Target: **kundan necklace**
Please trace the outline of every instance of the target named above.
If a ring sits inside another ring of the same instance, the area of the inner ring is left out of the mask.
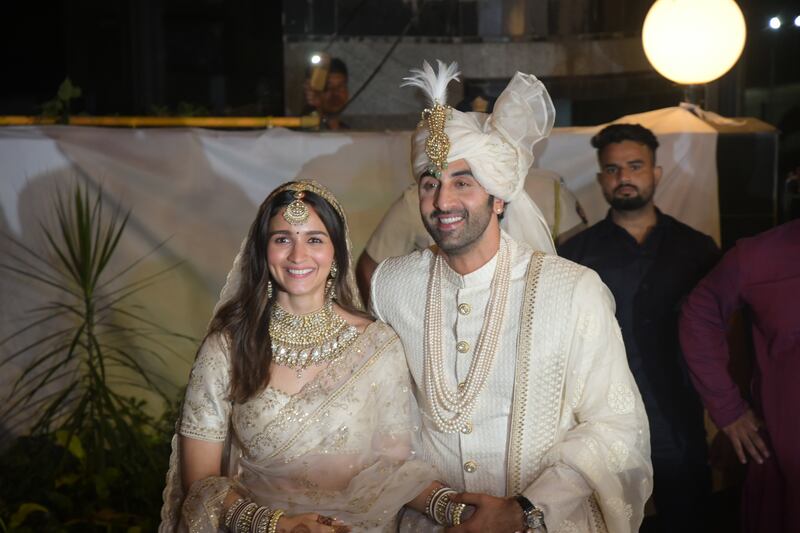
[[[298,379],[302,377],[302,371],[309,366],[337,359],[358,337],[358,330],[333,311],[333,300],[329,299],[321,309],[305,315],[292,315],[275,302],[272,308],[269,329],[273,358],[276,364],[289,367],[296,370]]]
[[[466,427],[479,395],[489,376],[497,349],[505,312],[510,283],[510,251],[505,240],[501,239],[495,271],[490,286],[490,296],[485,310],[483,323],[465,382],[454,390],[448,388],[445,377],[444,363],[441,283],[443,264],[443,257],[437,254],[428,287],[428,296],[425,312],[425,337],[424,380],[432,418],[439,430],[445,433],[457,433]]]

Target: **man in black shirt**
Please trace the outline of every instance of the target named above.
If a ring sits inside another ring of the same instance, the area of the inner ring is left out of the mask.
[[[654,193],[663,171],[655,163],[658,141],[651,131],[639,125],[615,124],[605,128],[591,140],[597,150],[600,168],[597,178],[606,199],[611,207],[605,219],[573,237],[559,248],[559,255],[596,270],[616,299],[616,315],[621,328],[631,370],[641,391],[650,424],[654,485],[653,496],[658,517],[644,522],[642,531],[705,531],[710,482],[702,405],[689,380],[680,350],[677,324],[682,301],[716,261],[719,251],[712,239],[658,210],[653,203]]]

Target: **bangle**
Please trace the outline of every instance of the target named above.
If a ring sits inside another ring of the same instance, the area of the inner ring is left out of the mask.
[[[282,509],[277,509],[271,513],[269,520],[268,526],[267,533],[276,533],[279,519],[286,513]]]
[[[454,504],[450,518],[451,525],[461,525],[461,517],[463,512],[467,505],[462,503],[458,503]]]
[[[250,531],[252,533],[267,533],[269,521],[272,511],[270,508],[261,505],[255,513]]]
[[[238,515],[235,524],[235,533],[249,533],[254,514],[259,507],[255,502],[250,501],[245,505],[243,509]]]
[[[224,517],[223,523],[223,527],[229,531],[231,530],[232,518],[237,512],[240,507],[245,504],[248,500],[243,497],[240,497],[231,504],[226,513]]]
[[[448,508],[451,504],[450,498],[452,494],[456,494],[456,491],[450,488],[443,491],[434,498],[433,506],[434,518],[437,523],[445,526],[450,525],[448,519]]]
[[[228,526],[228,531],[231,533],[236,533],[239,529],[239,523],[244,512],[245,512],[246,507],[253,501],[249,499],[245,499],[237,505],[235,509],[231,514],[231,518],[230,522]]]
[[[431,491],[426,500],[424,510],[425,508],[425,513],[430,517],[432,518],[431,506],[432,500],[434,496],[440,489],[445,487],[438,487],[440,488],[435,488]]]
[[[433,520],[438,524],[442,525],[438,520],[436,514],[436,510],[438,502],[442,494],[450,490],[449,487],[444,486],[435,490],[429,498],[428,503],[426,509],[426,514]]]

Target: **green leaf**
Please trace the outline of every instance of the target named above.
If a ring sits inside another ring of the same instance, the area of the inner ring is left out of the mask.
[[[22,525],[30,514],[37,512],[49,513],[49,510],[45,507],[37,503],[27,502],[20,505],[16,512],[12,516],[9,523],[9,529],[12,530]]]
[[[99,475],[94,476],[94,481],[95,489],[97,494],[101,500],[106,500],[110,497],[110,493],[107,479],[103,475]]]
[[[55,489],[63,486],[69,486],[73,485],[81,479],[80,475],[75,473],[67,474],[56,479],[54,483]]]
[[[53,99],[43,103],[41,107],[42,111],[42,115],[49,117],[53,117],[61,115],[64,109],[64,105],[62,101],[57,99]]]
[[[82,92],[81,88],[72,84],[70,78],[66,78],[59,87],[57,95],[59,100],[66,102],[72,99],[77,98],[81,96]]]
[[[67,448],[74,457],[75,457],[82,462],[86,455],[80,440],[76,435],[72,434],[65,430],[58,430],[55,434],[56,443],[60,446]],[[67,446],[67,441],[69,438],[69,443]]]

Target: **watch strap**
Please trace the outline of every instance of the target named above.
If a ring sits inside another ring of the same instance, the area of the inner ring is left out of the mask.
[[[544,515],[541,509],[535,506],[529,499],[522,495],[516,495],[514,498],[523,510],[524,520],[524,524],[526,528],[536,529],[545,527],[544,519]]]

